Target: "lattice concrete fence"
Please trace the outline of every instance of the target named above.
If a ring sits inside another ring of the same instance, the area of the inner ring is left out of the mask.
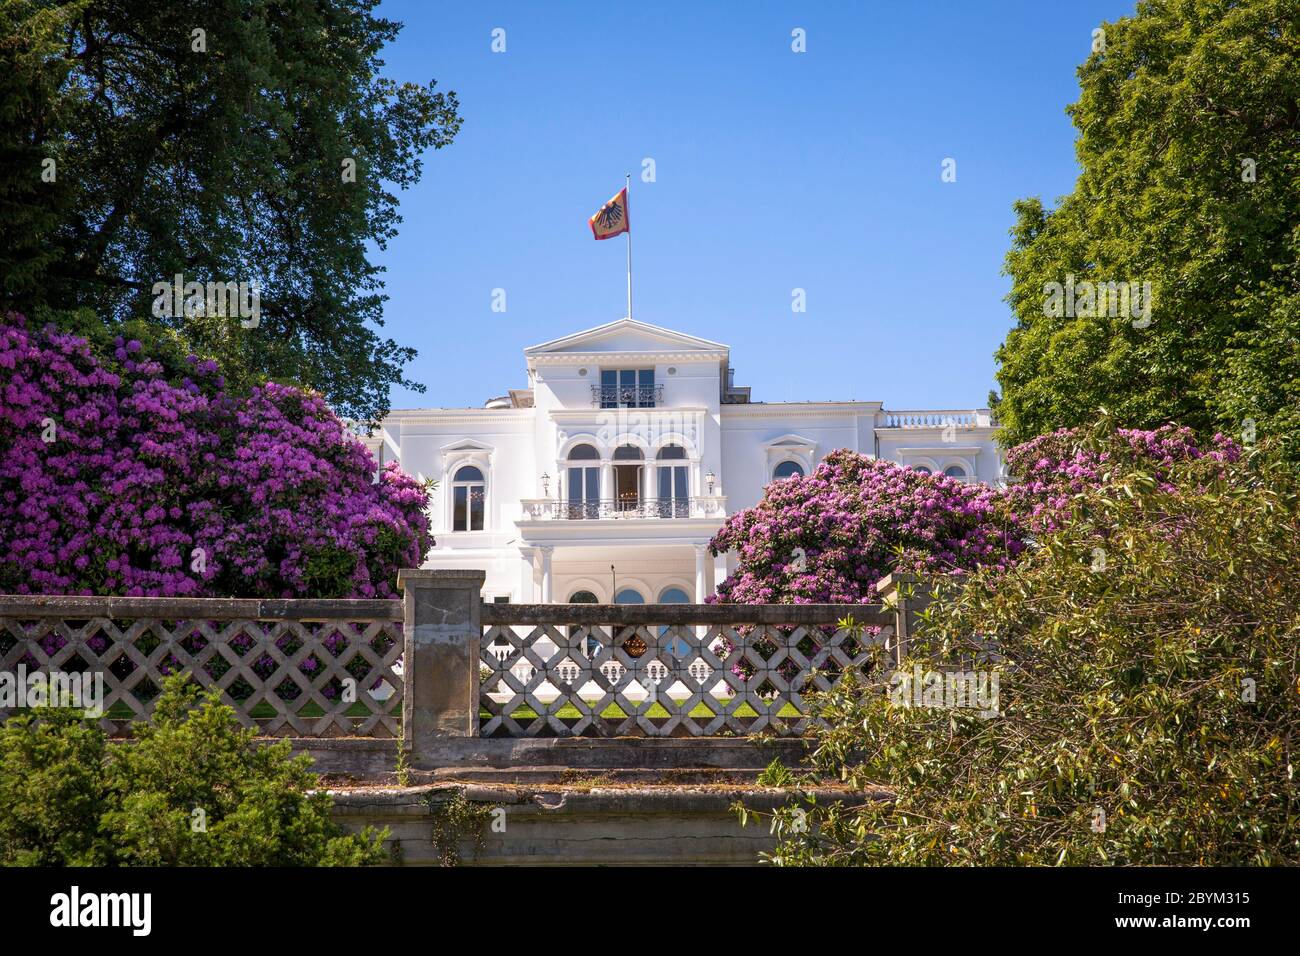
[[[400,660],[404,652],[401,602],[380,600],[278,600],[0,596],[0,672],[10,675],[62,672],[93,673],[103,679],[101,727],[113,735],[129,735],[132,723],[147,718],[164,677],[185,670],[203,685],[219,687],[243,724],[267,736],[312,737],[398,737],[403,686]],[[0,706],[0,720],[12,712]]]
[[[879,586],[885,605],[506,605],[481,602],[482,571],[404,570],[398,574],[404,600],[277,600],[0,596],[0,674],[79,671],[104,675],[103,728],[126,737],[136,721],[147,720],[163,677],[183,669],[205,686],[217,686],[244,724],[264,735],[294,737],[311,753],[343,754],[341,770],[367,752],[389,767],[400,746],[412,767],[538,764],[581,766],[752,766],[758,758],[747,739],[761,732],[796,743],[809,725],[807,692],[828,687],[846,671],[873,667],[882,646],[887,661],[902,657],[919,602],[900,597],[900,581],[887,578]]]

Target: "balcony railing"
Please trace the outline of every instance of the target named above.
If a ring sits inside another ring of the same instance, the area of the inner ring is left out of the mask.
[[[605,499],[576,502],[539,499],[522,501],[524,518],[528,520],[585,520],[630,519],[718,518],[725,516],[725,496],[698,496],[688,498],[666,499]]]
[[[883,427],[893,428],[972,427],[989,427],[996,426],[997,422],[988,409],[965,409],[963,410],[918,410],[888,411],[884,412]]]
[[[593,407],[655,407],[663,403],[663,384],[647,386],[616,386],[591,384]]]

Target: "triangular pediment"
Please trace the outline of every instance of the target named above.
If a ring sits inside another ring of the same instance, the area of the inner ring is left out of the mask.
[[[817,442],[813,439],[795,434],[786,434],[764,443],[766,447],[773,449],[781,449],[816,448]]]
[[[439,450],[444,454],[455,452],[491,452],[495,450],[492,445],[473,439],[465,438],[441,446]]]
[[[525,353],[529,358],[576,353],[693,352],[728,352],[728,346],[672,330],[626,318],[526,348]]]

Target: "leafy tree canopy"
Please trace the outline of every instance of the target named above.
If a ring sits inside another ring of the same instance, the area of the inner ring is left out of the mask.
[[[392,187],[406,188],[420,179],[422,152],[450,144],[461,124],[455,94],[383,78],[380,51],[396,37],[401,25],[372,15],[377,0],[280,4],[257,0],[197,0],[183,4],[124,4],[102,0],[0,0],[0,219],[0,292],[7,306],[41,317],[43,308],[92,307],[105,321],[139,317],[183,331],[193,352],[219,358],[234,381],[267,379],[307,386],[322,392],[340,414],[369,418],[383,413],[393,383],[420,389],[401,372],[414,351],[382,337],[382,269],[368,261],[367,246],[384,247],[399,223]],[[194,282],[247,282],[260,288],[259,325],[247,329],[230,316],[154,316],[154,285],[179,275]]]
[[[1077,156],[1082,172],[1073,191],[1049,210],[1036,198],[1019,201],[1006,265],[1016,323],[997,353],[1002,399],[998,407],[1007,445],[1087,422],[1104,406],[1124,425],[1149,428],[1175,420],[1206,434],[1214,430],[1277,439],[1281,454],[1300,460],[1300,100],[1300,10],[1292,0],[1142,0],[1134,16],[1102,25],[1095,51],[1079,70],[1081,95],[1068,111],[1078,131]],[[1152,307],[1148,316],[1111,310],[1111,299],[1078,309],[1051,308],[1047,284],[1064,284],[1073,282],[1151,284]]]

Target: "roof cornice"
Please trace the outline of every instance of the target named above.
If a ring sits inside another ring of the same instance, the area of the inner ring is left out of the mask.
[[[659,350],[602,351],[598,352],[547,352],[528,356],[530,368],[541,365],[579,365],[608,364],[614,362],[661,362],[718,364],[726,360],[728,355],[727,350]]]
[[[617,416],[644,416],[651,421],[657,418],[669,418],[676,415],[699,415],[708,414],[710,410],[704,406],[661,406],[642,408],[626,408],[614,409],[591,406],[579,408],[552,408],[547,410],[547,414],[552,420],[559,421],[573,420],[578,421],[604,416],[612,412]]]
[[[824,403],[769,403],[725,404],[720,406],[721,418],[820,417],[829,415],[848,417],[873,416],[880,410],[881,402],[826,402]]]
[[[467,408],[465,409],[419,409],[393,410],[380,422],[381,426],[388,424],[404,425],[413,424],[438,424],[464,422],[482,423],[525,422],[530,421],[535,410],[531,408],[511,409],[493,409]]]

